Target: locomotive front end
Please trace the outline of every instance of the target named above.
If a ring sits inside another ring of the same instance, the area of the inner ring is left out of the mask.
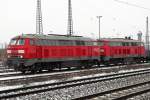
[[[19,38],[15,38],[11,39],[11,40],[8,46],[7,51],[7,63],[9,67],[12,67],[16,70],[22,70],[23,68],[21,67],[23,67],[25,62],[26,50],[25,43],[26,43],[25,39],[18,37]]]

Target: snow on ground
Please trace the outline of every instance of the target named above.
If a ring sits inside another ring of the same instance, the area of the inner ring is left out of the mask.
[[[13,71],[15,69],[2,69],[4,70],[0,70],[1,72],[4,71]]]
[[[91,75],[84,76],[76,77],[71,78],[71,80],[81,79],[94,77],[101,76],[109,75],[114,74],[116,73],[113,72],[111,73],[107,74],[109,73],[103,73]]]
[[[150,68],[141,68],[139,69],[133,69],[125,70],[121,70],[117,73],[123,73],[127,72],[138,71],[143,70],[150,69]]]
[[[25,87],[33,86],[47,84],[54,83],[58,81],[59,80],[49,80],[51,81],[38,82],[30,83],[26,85],[27,84],[22,85],[8,86],[6,86],[0,87],[0,91],[8,90],[13,89]]]
[[[0,69],[6,69],[6,67],[2,66],[0,66]],[[8,69],[8,68],[7,67],[7,69]]]
[[[15,86],[17,85],[13,86],[6,86],[0,87],[0,91],[11,89],[21,88],[22,87],[33,86],[45,84],[54,83],[62,81],[63,80],[50,80],[48,81],[40,82],[36,82],[22,85],[19,85]],[[67,80],[71,80],[82,79],[92,77],[101,76],[108,75],[108,73],[101,73],[99,74],[97,74],[85,76],[75,77],[69,79]],[[109,73],[110,74],[115,74],[113,73]],[[5,79],[7,79],[6,77]],[[0,80],[1,80],[1,79],[0,78]]]
[[[6,86],[0,87],[0,91],[8,90],[13,89],[19,88],[24,86],[19,85],[17,86],[8,86],[4,87]]]
[[[110,72],[112,73],[102,73],[91,75],[84,76],[78,77],[73,77],[72,80],[77,79],[87,78],[99,76],[104,76],[108,75],[117,74],[114,72]],[[116,73],[123,73],[128,72],[139,71],[143,70],[150,69],[150,68],[139,68],[141,69],[136,69],[126,70],[122,70]]]
[[[41,74],[29,75],[15,76],[14,76],[10,77],[12,76],[8,77],[0,78],[0,81],[5,80],[10,80],[24,78],[37,77],[42,76],[53,75],[64,74],[77,72],[81,72],[88,71],[93,69],[84,69],[86,70],[82,70],[78,71],[80,70],[71,71],[67,72],[69,71],[61,72],[47,73],[42,74],[44,73]],[[8,73],[0,73],[0,75],[13,74],[14,73],[15,74],[20,72],[10,72]],[[104,68],[97,68],[95,69],[94,70],[100,70]]]
[[[116,68],[125,67],[129,65],[121,65],[119,66],[113,66],[115,67],[110,66],[101,68],[102,69],[107,69],[112,68]],[[134,64],[134,66],[141,65],[141,66],[144,65],[150,65],[150,63],[146,63],[142,64]]]
[[[46,84],[50,83],[54,83],[62,81],[63,80],[51,80],[42,82],[37,82],[21,85],[19,85],[15,86],[17,85],[13,86],[6,86],[0,87],[0,91],[11,89],[13,89],[23,87],[32,86]],[[83,76],[73,77],[66,80],[73,80],[87,78],[99,76],[103,76],[108,75],[115,74],[115,72],[111,72],[113,73],[102,73],[91,75]],[[0,80],[14,79],[15,77],[15,79],[19,78],[17,79],[21,78],[32,77],[42,76],[58,74],[59,73],[52,73],[48,74],[44,74],[32,75],[20,76],[12,77],[4,78],[0,78]],[[141,69],[127,70],[122,70],[116,73],[122,73],[128,72],[137,71],[148,69],[150,69],[150,68],[139,68]],[[61,72],[64,73],[71,73],[69,72]]]
[[[80,72],[85,71],[87,70],[83,70],[81,71],[77,70],[75,71],[70,71],[68,72],[69,71],[62,72],[58,72],[50,73],[46,73],[42,74],[44,73],[41,74],[29,75],[15,76],[10,77],[12,76],[8,77],[0,78],[0,81],[5,80],[10,80],[23,78],[27,78],[34,77],[45,76],[52,75],[65,74],[75,72]],[[92,70],[92,69],[91,68],[91,70]]]
[[[22,72],[7,72],[5,73],[0,73],[0,75],[7,75],[14,74],[18,74]]]
[[[85,69],[87,70],[83,70],[79,71],[80,70],[71,71],[67,72],[69,71],[61,72],[47,73],[42,74],[44,73],[41,74],[29,75],[15,76],[14,76],[10,77],[12,76],[8,77],[0,78],[0,81],[4,80],[8,80],[19,79],[24,78],[37,77],[42,76],[53,75],[64,74],[76,72],[82,72],[92,70],[94,69]],[[150,68],[139,68],[141,69],[127,70],[122,70],[118,72],[118,73],[130,71],[134,71],[139,70],[148,69]],[[108,68],[108,67],[104,67],[106,68],[97,68],[93,70],[109,69]],[[117,66],[115,68],[119,67],[121,66]],[[122,65],[121,67],[123,67]],[[15,71],[14,73],[16,73]],[[0,74],[1,76],[1,72]],[[101,72],[101,74],[102,74],[102,73]]]

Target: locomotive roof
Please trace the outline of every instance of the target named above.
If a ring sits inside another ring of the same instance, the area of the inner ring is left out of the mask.
[[[103,41],[114,42],[141,42],[138,40],[129,39],[119,38],[104,38],[106,39],[102,39],[99,41]]]
[[[95,40],[90,38],[79,36],[74,36],[60,35],[56,35],[52,34],[48,35],[36,34],[22,34],[22,35],[14,37],[15,38],[19,37],[24,38],[31,38],[44,39],[57,40],[77,40],[90,41],[95,41]]]

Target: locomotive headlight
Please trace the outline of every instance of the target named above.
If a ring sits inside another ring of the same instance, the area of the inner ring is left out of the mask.
[[[22,54],[26,52],[23,50],[18,50],[18,53],[22,53]]]
[[[23,56],[20,56],[20,58],[23,58]]]
[[[104,49],[100,49],[100,52],[104,52]]]
[[[7,53],[11,53],[11,50],[7,50]]]

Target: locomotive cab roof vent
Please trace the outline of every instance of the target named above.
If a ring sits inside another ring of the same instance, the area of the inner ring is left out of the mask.
[[[128,38],[126,35],[125,39],[131,40],[133,39],[129,36]]]

